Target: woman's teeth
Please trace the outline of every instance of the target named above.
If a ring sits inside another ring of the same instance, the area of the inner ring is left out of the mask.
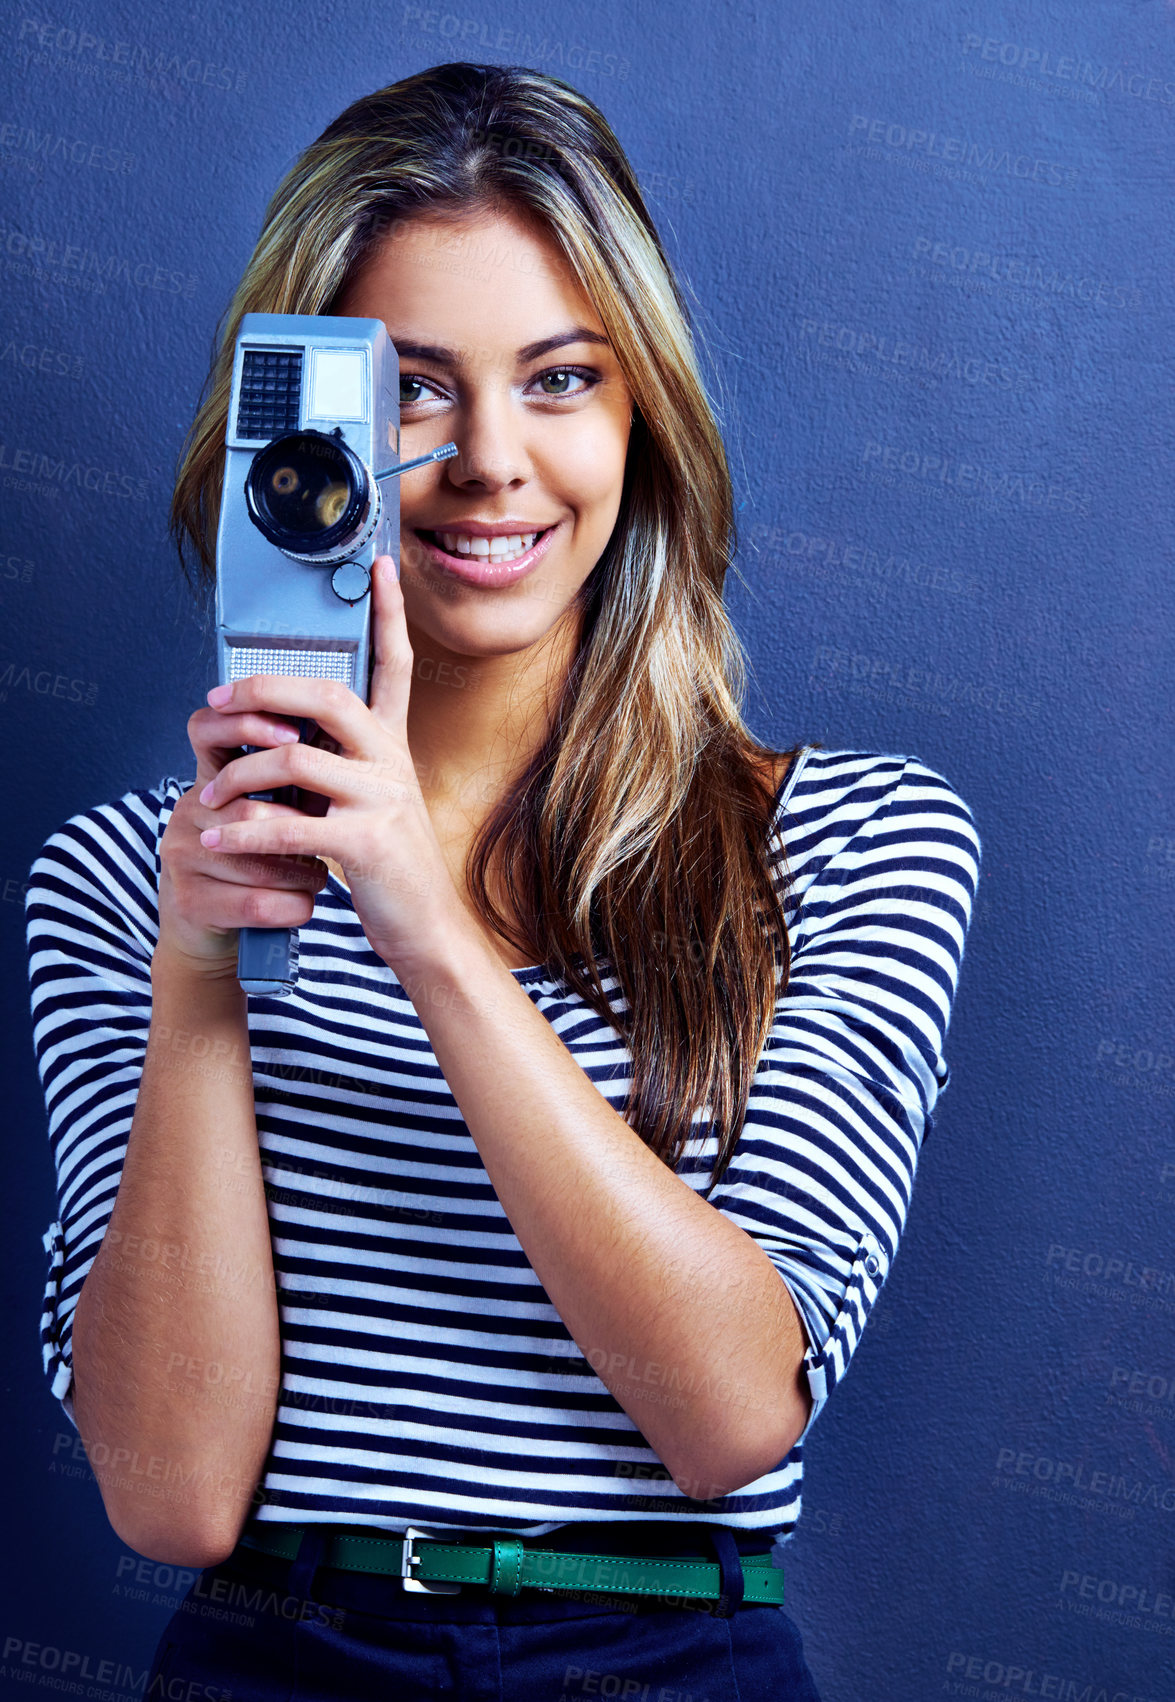
[[[435,535],[448,553],[457,556],[466,556],[503,561],[514,560],[531,549],[539,533],[509,535],[490,538],[439,531]]]

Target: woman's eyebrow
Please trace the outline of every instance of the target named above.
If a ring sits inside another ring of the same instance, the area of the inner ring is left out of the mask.
[[[578,327],[526,345],[517,351],[516,359],[519,365],[525,364],[559,347],[581,342],[607,345],[610,341],[607,337],[584,327]],[[439,365],[454,367],[462,364],[458,352],[442,346],[419,343],[393,337],[392,341],[399,356],[426,360]]]

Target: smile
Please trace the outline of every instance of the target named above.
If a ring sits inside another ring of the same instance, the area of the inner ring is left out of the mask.
[[[558,525],[540,531],[489,538],[447,531],[437,532],[419,529],[414,532],[424,545],[429,560],[446,571],[473,584],[494,586],[512,583],[521,577],[546,554]]]
[[[431,541],[438,542],[447,553],[460,556],[470,556],[499,561],[515,560],[532,548],[540,532],[536,531],[528,533],[489,538],[464,534],[457,532],[442,531],[424,535]]]

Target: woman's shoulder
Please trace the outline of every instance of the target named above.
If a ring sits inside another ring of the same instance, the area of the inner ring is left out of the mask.
[[[57,903],[89,896],[125,908],[140,896],[145,901],[156,894],[159,868],[158,846],[178,799],[192,786],[192,780],[167,775],[153,787],[128,790],[118,798],[77,810],[47,836],[28,873],[27,904],[40,900]]]
[[[983,851],[972,810],[945,774],[919,756],[860,749],[827,749],[818,745],[805,745],[789,766],[771,832],[773,855],[785,857],[798,891],[840,872],[838,880],[851,870],[855,879],[864,878],[867,868],[888,882],[896,868],[933,867],[940,881],[957,880],[974,895]]]
[[[118,839],[125,839],[129,833],[133,842],[142,843],[147,833],[161,836],[178,800],[193,784],[193,780],[167,775],[160,779],[154,787],[129,790],[115,799],[89,806],[74,813],[49,835],[44,843],[46,848],[57,847],[61,842],[97,844],[96,835],[113,833]]]
[[[979,842],[972,810],[945,773],[916,755],[855,748],[828,749],[818,744],[806,744],[789,760],[777,760],[776,830],[787,825],[808,834],[825,827],[847,837],[880,823],[930,827],[934,817],[950,823],[974,841],[977,851]]]

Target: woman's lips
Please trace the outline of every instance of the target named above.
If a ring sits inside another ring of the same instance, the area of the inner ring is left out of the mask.
[[[546,553],[558,528],[558,523],[541,532],[530,549],[512,560],[505,562],[495,562],[492,557],[452,555],[435,542],[426,531],[413,529],[424,549],[426,560],[448,575],[478,586],[498,587],[513,583],[527,574]]]

